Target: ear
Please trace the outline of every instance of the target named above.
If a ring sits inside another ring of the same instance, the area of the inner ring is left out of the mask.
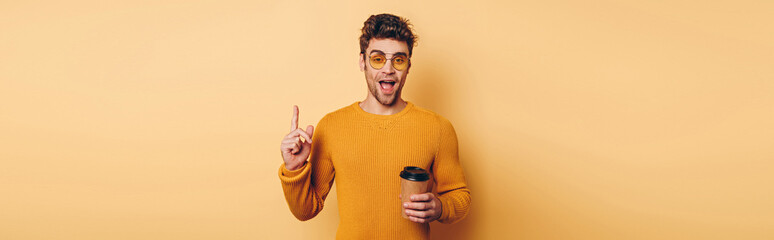
[[[365,66],[366,68],[365,64],[364,55],[365,54],[361,53],[359,55],[359,63],[360,71],[363,72],[365,71]]]

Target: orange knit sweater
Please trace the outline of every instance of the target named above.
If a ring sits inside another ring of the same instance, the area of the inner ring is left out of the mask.
[[[377,115],[366,112],[356,103],[328,114],[321,119],[314,132],[312,150],[309,161],[302,167],[293,171],[287,170],[284,165],[280,166],[279,175],[287,202],[292,213],[300,220],[309,220],[319,213],[335,179],[337,186],[340,220],[337,232],[337,239],[427,239],[429,234],[429,224],[415,223],[401,217],[400,184],[399,174],[404,166],[417,166],[430,170],[443,208],[439,221],[443,223],[453,223],[467,216],[470,203],[470,196],[459,160],[456,134],[450,122],[439,115],[409,103],[401,112],[391,115]]]

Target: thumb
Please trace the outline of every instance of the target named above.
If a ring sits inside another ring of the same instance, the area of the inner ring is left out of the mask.
[[[310,126],[307,126],[306,132],[311,138],[313,135],[314,127],[312,125],[308,125]]]

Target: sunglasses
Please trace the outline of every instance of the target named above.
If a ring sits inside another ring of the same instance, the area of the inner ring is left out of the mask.
[[[376,53],[369,56],[369,64],[375,69],[381,69],[386,64],[387,60],[390,60],[393,68],[399,71],[405,70],[409,65],[410,60],[407,56],[403,55],[395,55],[392,59],[388,59],[385,54],[381,53]]]

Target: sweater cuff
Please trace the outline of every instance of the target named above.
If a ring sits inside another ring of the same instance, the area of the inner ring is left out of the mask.
[[[442,213],[438,221],[442,223],[448,223],[448,221],[451,211],[453,211],[452,207],[452,203],[448,197],[442,196],[437,196],[440,201],[442,205]]]
[[[279,176],[280,180],[284,183],[293,183],[301,181],[307,176],[309,175],[311,167],[308,167],[308,162],[304,162],[302,166],[295,170],[288,170],[283,162],[281,165],[279,171]]]

